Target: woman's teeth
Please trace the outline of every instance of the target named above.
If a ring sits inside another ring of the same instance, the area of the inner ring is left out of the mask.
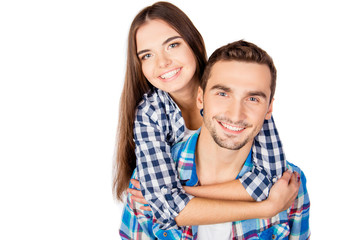
[[[180,68],[177,69],[169,72],[168,72],[160,76],[162,79],[167,79],[172,77],[180,71]]]

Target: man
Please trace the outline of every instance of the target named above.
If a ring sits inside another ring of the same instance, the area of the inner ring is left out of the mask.
[[[215,51],[210,58],[204,74],[198,94],[197,103],[198,108],[202,109],[204,121],[202,128],[185,142],[177,144],[172,151],[173,158],[177,163],[180,179],[186,182],[187,186],[216,184],[233,180],[250,171],[252,167],[251,159],[253,139],[259,133],[265,119],[271,118],[276,81],[276,69],[270,56],[264,51],[253,44],[243,41],[238,41],[223,47]],[[287,163],[287,167],[292,171],[300,172],[301,184],[295,203],[286,211],[282,212],[270,219],[253,219],[234,222],[230,225],[186,227],[183,232],[183,237],[203,239],[229,239],[308,239],[310,234],[309,227],[309,210],[310,204],[306,186],[306,178],[300,169],[291,163]],[[222,232],[217,237],[218,232]]]
[[[198,93],[197,104],[203,115],[204,121],[202,127],[185,142],[175,145],[172,150],[172,156],[176,164],[180,180],[187,186],[209,185],[227,182],[241,177],[252,169],[252,148],[254,137],[259,133],[265,119],[271,118],[276,81],[276,70],[271,58],[267,53],[253,44],[243,41],[238,41],[220,48],[215,51],[210,58],[204,73]],[[181,239],[308,239],[310,234],[309,227],[309,199],[306,188],[306,178],[299,168],[287,162],[288,170],[298,172],[300,175],[301,183],[299,191],[294,203],[290,208],[268,219],[254,219],[225,223],[219,218],[219,224],[181,227],[181,230],[170,230],[164,231],[158,228],[155,221],[151,229],[159,239],[178,239],[181,234]],[[177,225],[182,226],[187,213],[185,208],[176,218]],[[206,221],[200,224],[207,224]]]

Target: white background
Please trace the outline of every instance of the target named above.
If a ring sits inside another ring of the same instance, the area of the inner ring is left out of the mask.
[[[127,32],[133,18],[139,10],[155,1],[96,1],[86,0],[38,1],[9,1],[0,2],[0,218],[0,239],[119,239],[117,231],[120,223],[121,205],[114,201],[111,190],[111,178],[119,100],[124,76]],[[288,159],[302,168],[308,179],[307,187],[311,198],[311,219],[312,239],[353,239],[357,231],[358,200],[359,152],[358,144],[359,66],[359,21],[358,8],[354,1],[195,1],[178,1],[172,1],[189,16],[203,36],[209,55],[218,47],[241,38],[253,42],[263,48],[273,57],[278,70],[278,83],[274,114]]]

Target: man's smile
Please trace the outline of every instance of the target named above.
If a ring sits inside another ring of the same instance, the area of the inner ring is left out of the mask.
[[[222,128],[233,133],[240,133],[244,130],[245,130],[247,126],[236,125],[232,125],[228,123],[227,123],[217,120],[217,121]]]

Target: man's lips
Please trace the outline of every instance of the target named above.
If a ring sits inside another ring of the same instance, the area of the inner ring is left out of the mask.
[[[233,133],[241,133],[245,128],[246,130],[246,126],[240,126],[234,125],[220,121],[218,121],[219,125],[224,129]]]

